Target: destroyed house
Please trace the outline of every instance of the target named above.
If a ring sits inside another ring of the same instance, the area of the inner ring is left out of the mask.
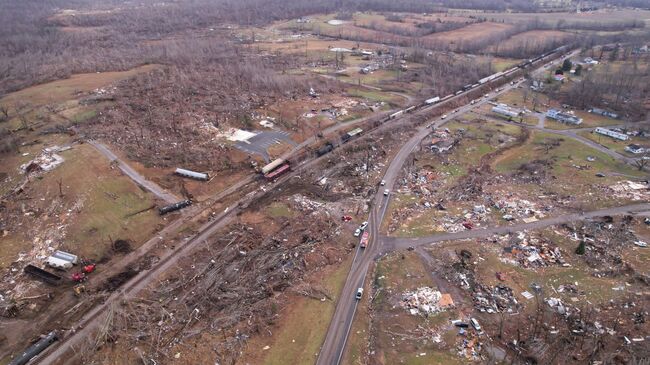
[[[549,109],[546,113],[546,117],[550,118],[563,123],[569,124],[578,125],[582,123],[582,119],[574,115],[566,113],[561,112],[555,109]]]
[[[635,154],[641,154],[645,152],[646,150],[646,149],[639,145],[635,144],[631,144],[627,146],[626,145],[625,151]]]
[[[452,139],[446,139],[434,138],[431,142],[430,147],[431,151],[435,153],[443,153],[449,151],[456,144],[456,140]]]

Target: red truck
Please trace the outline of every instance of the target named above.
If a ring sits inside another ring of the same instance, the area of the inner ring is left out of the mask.
[[[366,248],[368,244],[369,240],[369,232],[365,231],[364,232],[360,240],[360,247],[362,248]]]

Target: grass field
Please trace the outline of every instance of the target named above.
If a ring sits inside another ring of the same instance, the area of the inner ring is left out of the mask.
[[[55,103],[59,103],[76,98],[78,93],[91,91],[114,82],[131,77],[139,73],[146,72],[159,67],[158,65],[146,65],[126,71],[79,74],[75,74],[68,78],[30,87],[10,94],[0,100],[0,105],[8,105],[13,107],[19,102],[34,105],[42,105]]]
[[[34,244],[50,238],[55,244],[82,257],[94,260],[99,260],[109,254],[114,240],[121,239],[129,241],[132,248],[136,248],[154,233],[161,221],[155,209],[130,216],[155,204],[154,199],[150,194],[143,191],[119,171],[111,166],[108,161],[90,146],[81,144],[59,154],[66,160],[53,170],[40,176],[29,183],[29,191],[37,194],[40,200],[29,205],[33,208],[45,210],[51,212],[32,224],[31,230],[14,232],[7,226],[9,234],[5,237],[0,238],[3,246],[0,266],[5,267],[14,259],[18,253],[31,251]],[[39,151],[33,151],[26,158],[32,158]],[[61,182],[63,196],[59,195],[59,182]]]

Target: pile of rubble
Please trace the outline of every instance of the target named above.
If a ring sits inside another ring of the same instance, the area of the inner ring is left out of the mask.
[[[443,153],[447,152],[453,148],[459,141],[459,139],[452,136],[448,129],[444,130],[439,130],[433,133],[431,141],[429,145],[431,152],[436,153]]]
[[[481,359],[480,353],[481,353],[482,344],[479,340],[479,337],[471,331],[463,331],[464,338],[463,336],[457,347],[457,353],[459,357],[467,359],[469,361],[477,361]]]
[[[535,203],[522,199],[500,199],[494,202],[494,207],[503,214],[502,218],[508,221],[511,221],[517,219],[521,219],[526,223],[539,219],[544,218],[544,213],[539,209]]]
[[[609,187],[610,190],[612,191],[615,198],[631,200],[635,201],[646,200],[650,199],[650,190],[647,184],[630,181],[623,181]]]
[[[510,313],[518,310],[521,306],[515,297],[513,291],[510,287],[500,284],[491,288],[485,285],[479,284],[474,289],[474,305],[480,312],[495,313],[505,312]]]
[[[440,292],[429,287],[420,287],[414,291],[406,292],[402,295],[402,300],[400,304],[403,308],[407,309],[411,315],[422,315],[426,316],[430,314],[441,312],[446,308],[453,306],[453,301],[449,294],[443,294]]]
[[[528,236],[525,232],[520,232],[508,238],[506,235],[498,240],[508,240],[507,244],[503,249],[504,256],[502,260],[511,263],[517,263],[519,266],[527,268],[544,267],[556,265],[569,266],[565,261],[562,256],[561,250],[546,240],[532,236]]]
[[[33,173],[47,172],[55,168],[64,162],[64,158],[57,154],[57,152],[67,151],[72,147],[67,146],[65,147],[54,146],[43,149],[42,153],[32,160],[20,166],[20,171],[26,174]]]

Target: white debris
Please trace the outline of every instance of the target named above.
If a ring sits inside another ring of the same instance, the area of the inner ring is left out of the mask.
[[[409,311],[413,315],[421,314],[422,315],[426,315],[432,313],[436,313],[441,311],[439,304],[442,295],[440,292],[429,287],[421,287],[416,290],[411,292],[405,292],[402,297],[401,305]]]
[[[42,153],[32,160],[20,166],[21,172],[26,173],[34,172],[39,171],[49,171],[55,168],[59,165],[64,162],[64,158],[59,155],[55,152],[64,151],[71,148],[69,147],[63,148],[56,146],[52,146],[54,147],[45,148]]]

